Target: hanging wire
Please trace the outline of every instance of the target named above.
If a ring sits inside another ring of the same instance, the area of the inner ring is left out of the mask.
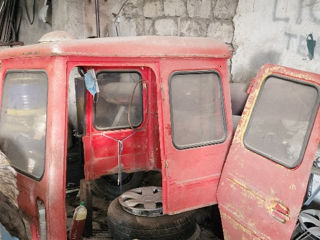
[[[118,29],[119,27],[119,22],[120,24],[119,17],[119,16],[124,7],[129,0],[125,0],[123,4],[121,6],[118,12],[116,13],[112,13],[113,17],[114,15],[114,19],[113,23],[114,21],[117,36],[119,36],[120,29]]]
[[[128,109],[128,116],[127,114],[128,121],[130,128],[134,131],[140,131],[145,130],[143,129],[147,126],[149,119],[149,90],[148,81],[144,80],[140,80],[138,81],[137,81],[134,87],[131,95],[129,104]],[[146,87],[146,92],[147,96],[146,97],[147,101],[147,105],[146,110],[147,108],[147,115],[146,113],[147,118],[145,123],[143,127],[138,130],[139,129],[135,128],[131,121],[131,111],[133,103],[134,96],[136,91],[136,88],[139,86],[141,86],[143,92],[143,88],[144,83]]]
[[[149,90],[148,81],[144,80],[140,80],[138,81],[137,81],[133,89],[130,99],[130,103],[128,109],[128,122],[132,131],[132,133],[125,137],[121,139],[117,139],[110,136],[103,132],[102,136],[117,142],[118,146],[117,154],[118,164],[118,183],[120,190],[121,194],[122,192],[122,154],[124,147],[124,141],[125,141],[136,134],[138,132],[142,131],[147,127],[149,120]],[[147,112],[146,114],[147,118],[145,122],[143,127],[138,129],[134,127],[131,121],[131,117],[130,113],[132,108],[134,96],[136,91],[137,86],[141,86],[143,91],[143,83],[144,85],[145,83],[147,96],[146,95],[147,103]]]
[[[31,25],[33,24],[35,17],[35,0],[33,0],[32,13],[32,19],[30,16],[28,9],[27,0],[24,0],[25,5],[25,9],[28,21]]]
[[[20,25],[22,17],[22,12],[20,6],[19,8],[18,0],[4,0],[1,2],[0,9],[0,45],[21,45],[24,43],[18,42],[17,43],[19,28],[20,30]]]

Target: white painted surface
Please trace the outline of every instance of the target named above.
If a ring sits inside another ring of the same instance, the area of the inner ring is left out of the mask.
[[[312,72],[320,73],[320,1],[314,0],[272,0],[268,1],[262,0],[239,0],[236,16],[233,18],[235,28],[233,44],[236,50],[232,60],[232,69],[233,81],[250,81],[255,75],[260,66],[266,63],[273,63]],[[317,41],[313,60],[309,60],[306,41],[307,35],[312,33],[315,40]]]

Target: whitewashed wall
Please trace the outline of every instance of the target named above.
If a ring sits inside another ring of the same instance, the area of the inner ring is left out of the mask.
[[[320,1],[316,0],[240,0],[238,6],[236,14],[233,20],[235,28],[233,43],[235,51],[232,61],[232,69],[233,81],[249,81],[255,74],[260,66],[265,63],[274,63],[313,72],[320,73]],[[313,37],[316,42],[313,60],[309,60],[306,39],[309,34],[313,34]]]

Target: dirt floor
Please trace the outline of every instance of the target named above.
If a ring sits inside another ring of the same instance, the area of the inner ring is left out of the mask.
[[[223,239],[221,228],[220,218],[217,206],[213,206],[209,207],[200,209],[195,212],[195,218],[199,226],[199,230],[197,235],[191,240],[219,240]],[[108,230],[107,220],[107,211],[110,201],[105,199],[101,196],[97,196],[93,194],[92,198],[93,210],[93,236],[84,238],[86,240],[113,239]],[[74,209],[78,206],[80,201],[79,194],[75,193],[71,194],[68,194],[66,199],[67,203],[67,225],[70,226],[71,225]],[[150,175],[145,178],[144,185],[158,185],[159,177],[157,180],[157,175]]]

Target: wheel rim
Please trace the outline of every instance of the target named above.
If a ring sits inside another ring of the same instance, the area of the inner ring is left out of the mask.
[[[162,215],[162,187],[157,187],[152,186],[148,187],[143,187],[130,190],[122,194],[119,198],[119,202],[123,209],[128,212],[132,214],[137,216],[156,217]]]

